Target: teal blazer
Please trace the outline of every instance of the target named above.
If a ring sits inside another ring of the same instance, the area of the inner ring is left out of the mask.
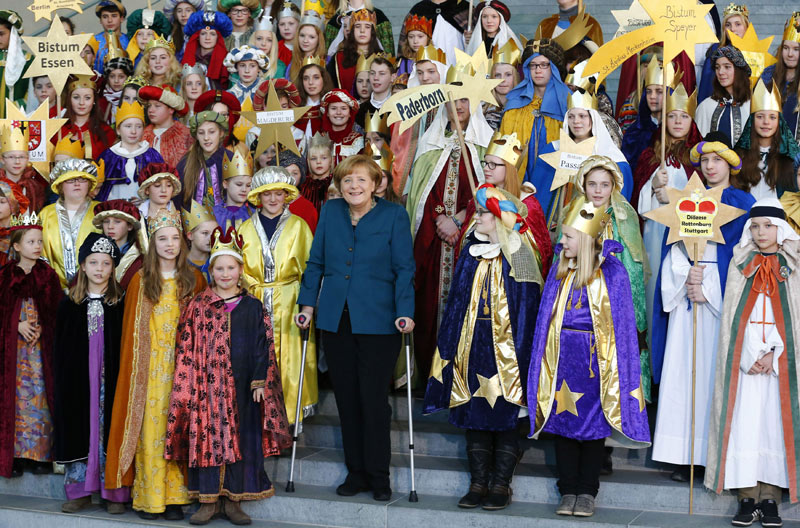
[[[399,317],[414,318],[414,279],[415,267],[409,217],[402,206],[377,198],[376,206],[361,218],[357,226],[352,227],[347,202],[343,199],[327,200],[322,209],[303,278],[297,303],[302,306],[316,306],[316,327],[329,332],[337,332],[345,304],[347,304],[353,334],[392,334],[397,332],[394,322]]]

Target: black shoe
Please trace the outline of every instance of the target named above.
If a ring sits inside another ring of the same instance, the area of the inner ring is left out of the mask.
[[[678,482],[684,483],[689,482],[690,476],[690,466],[679,466],[671,475],[671,480]]]
[[[458,507],[467,509],[476,508],[482,504],[489,491],[490,474],[492,469],[493,437],[492,433],[485,431],[469,430],[466,432],[467,450],[471,481],[468,493],[459,500]]]
[[[783,526],[782,520],[779,515],[777,502],[773,500],[765,500],[760,503],[759,507],[761,518],[761,523],[762,527],[779,528]]]
[[[457,505],[461,508],[468,509],[475,508],[482,505],[488,493],[488,487],[472,483],[467,494],[460,499]]]
[[[13,461],[11,474],[11,478],[16,478],[22,476],[24,471],[24,464],[22,460],[18,459],[14,459]]]
[[[511,502],[512,491],[511,486],[512,477],[520,456],[520,452],[516,431],[511,434],[502,434],[495,437],[494,463],[492,483],[489,493],[482,505],[483,510],[498,510],[506,508]]]
[[[606,453],[600,473],[601,476],[607,476],[613,474],[613,465],[612,458],[610,453]]]
[[[373,491],[373,500],[378,501],[385,502],[390,500],[392,496],[392,490],[387,487],[383,488],[378,488]]]
[[[355,483],[348,480],[347,479],[344,483],[337,487],[336,491],[337,495],[343,496],[347,497],[356,495],[362,492],[369,491],[370,488],[362,484]]]
[[[759,509],[758,509],[754,499],[750,498],[739,500],[739,510],[732,520],[732,525],[745,527],[752,525],[754,521],[758,520],[759,516]]]
[[[137,510],[134,510],[134,511],[140,519],[147,520],[154,520],[158,519],[159,515],[155,513],[151,513]]]
[[[496,484],[492,486],[488,496],[483,500],[482,509],[491,511],[504,509],[511,504],[512,492],[511,488],[503,485]]]
[[[35,475],[43,475],[52,473],[52,462],[33,462],[32,465],[31,473]]]
[[[179,521],[184,519],[184,513],[182,507],[179,505],[167,505],[165,510],[163,514],[164,519],[171,521]]]

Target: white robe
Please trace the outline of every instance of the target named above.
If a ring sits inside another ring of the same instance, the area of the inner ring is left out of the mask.
[[[432,42],[435,47],[442,50],[446,53],[448,65],[455,65],[457,61],[455,53],[455,49],[464,50],[465,46],[463,34],[461,30],[455,27],[446,20],[439,14],[436,19],[432,36]]]
[[[709,96],[699,104],[695,112],[695,122],[703,138],[711,131],[712,125],[712,118],[718,102]],[[750,100],[742,104],[740,108],[741,124],[742,129],[736,137],[731,138],[732,145],[735,145],[743,131],[750,114]],[[729,119],[730,123],[730,128],[733,132],[733,118],[732,113]]]
[[[692,331],[693,313],[687,295],[686,283],[691,265],[682,244],[676,243],[671,248],[663,262],[661,270],[662,276],[661,292],[664,310],[669,313],[669,318],[656,424],[653,446],[653,460],[686,466],[690,463],[691,435],[692,361]],[[708,242],[700,264],[705,266],[701,291],[708,302],[697,304],[697,343],[694,464],[705,465],[708,440],[708,427],[715,373],[717,349],[722,303],[722,295],[717,264],[717,244]]]
[[[771,302],[763,294],[759,294],[746,324],[742,346],[739,379],[725,464],[724,489],[733,489],[751,487],[762,482],[785,488],[789,487],[788,472],[781,417],[779,376],[786,374],[779,371],[779,358],[784,352],[784,343],[776,327]],[[771,374],[746,374],[755,362],[774,349]],[[758,321],[765,321],[772,324],[761,325]]]
[[[648,326],[648,332],[651,331],[654,299],[658,270],[661,264],[661,252],[663,237],[667,227],[653,220],[644,219],[643,242],[649,261],[649,269],[653,270],[646,285],[646,306]],[[652,179],[659,169],[656,169],[640,191],[637,212],[642,215],[662,206],[652,191]],[[667,186],[682,190],[688,182],[688,176],[683,166],[677,167],[667,165],[668,180]]]

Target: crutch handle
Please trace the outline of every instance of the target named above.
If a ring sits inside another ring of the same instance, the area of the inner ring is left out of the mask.
[[[406,326],[406,320],[404,319],[400,319],[399,324],[400,328],[405,328]]]
[[[301,329],[301,337],[303,341],[308,341],[309,337],[309,327],[306,327]],[[298,314],[298,319],[301,324],[305,324],[306,320],[306,318],[305,314]]]

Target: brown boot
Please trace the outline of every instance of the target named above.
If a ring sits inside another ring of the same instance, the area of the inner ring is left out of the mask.
[[[87,496],[76,499],[70,500],[62,504],[61,510],[65,513],[75,513],[91,505],[91,496]]]
[[[235,525],[248,525],[252,522],[250,517],[241,509],[239,502],[228,499],[224,499],[224,507],[223,505],[224,513],[230,522]]]
[[[219,501],[212,503],[201,503],[199,508],[190,518],[189,522],[193,525],[203,525],[207,524],[216,516],[220,514],[221,510],[221,506]]]
[[[106,501],[106,509],[107,513],[117,515],[125,513],[125,503]]]

